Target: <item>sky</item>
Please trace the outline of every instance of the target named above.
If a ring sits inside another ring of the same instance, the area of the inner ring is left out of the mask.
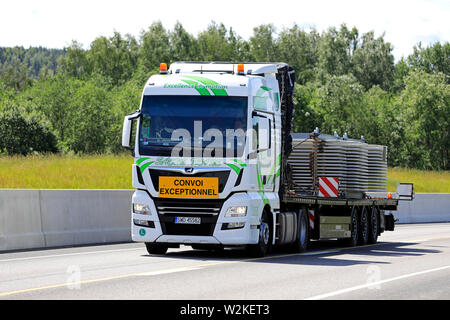
[[[397,61],[413,52],[413,46],[420,42],[425,46],[438,42],[450,42],[450,0],[379,0],[375,1],[353,0],[299,0],[295,1],[283,0],[228,0],[224,1],[154,0],[121,0],[13,0],[0,3],[0,46],[6,47],[17,46],[41,46],[49,48],[61,48],[69,46],[72,40],[76,40],[87,49],[92,41],[99,36],[111,37],[114,31],[124,34],[128,33],[138,38],[142,30],[146,30],[154,21],[161,21],[166,29],[172,29],[178,20],[187,31],[194,35],[206,29],[211,22],[223,23],[227,28],[232,27],[237,34],[247,40],[252,34],[254,27],[262,24],[273,23],[279,32],[296,24],[306,30],[313,28],[321,32],[331,27],[339,27],[343,22],[350,28],[354,26],[362,33],[374,31],[376,36],[384,35],[384,39],[393,45],[393,54]]]

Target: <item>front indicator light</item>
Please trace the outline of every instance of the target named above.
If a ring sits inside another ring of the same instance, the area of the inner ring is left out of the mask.
[[[224,223],[222,226],[222,230],[237,229],[243,228],[245,226],[245,222],[233,222],[229,223]]]

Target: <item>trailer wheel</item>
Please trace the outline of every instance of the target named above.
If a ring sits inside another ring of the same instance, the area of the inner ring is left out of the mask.
[[[358,211],[356,206],[353,206],[351,212],[351,222],[350,227],[351,233],[351,237],[346,241],[347,245],[351,246],[352,247],[357,246],[359,239],[359,234]]]
[[[260,226],[259,233],[259,242],[255,245],[250,245],[246,247],[250,255],[254,257],[264,257],[267,253],[269,249],[270,245],[270,238],[271,230],[270,223],[269,214],[266,210],[263,214]]]
[[[147,243],[149,242],[145,243],[148,253],[154,255],[163,255],[167,252],[168,248],[168,246],[162,244],[156,243]]]
[[[368,243],[369,235],[369,216],[368,211],[366,206],[362,206],[361,212],[359,216],[359,244],[361,245],[365,245]]]
[[[308,216],[307,211],[305,208],[301,208],[299,212],[298,220],[298,224],[297,226],[298,230],[297,234],[297,238],[294,244],[294,250],[297,252],[302,252],[306,251],[308,246],[309,240],[309,220]]]
[[[374,206],[371,211],[369,221],[369,236],[368,243],[372,244],[376,244],[378,236],[379,232],[379,226],[378,211],[375,206]]]

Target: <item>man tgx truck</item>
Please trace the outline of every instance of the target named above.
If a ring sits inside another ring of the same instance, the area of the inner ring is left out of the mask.
[[[132,196],[131,219],[132,240],[145,243],[149,254],[165,254],[169,248],[188,245],[195,249],[220,249],[226,247],[246,247],[253,256],[263,256],[274,246],[286,246],[298,252],[306,250],[310,240],[331,239],[342,239],[352,246],[376,242],[381,232],[394,230],[394,216],[384,211],[396,211],[400,198],[413,198],[412,185],[402,184],[395,195],[386,193],[386,147],[368,144],[362,139],[351,139],[346,136],[320,134],[318,127],[311,133],[291,133],[294,106],[292,98],[295,79],[295,71],[287,63],[177,62],[168,67],[161,63],[160,74],[151,76],[143,88],[140,109],[124,118],[122,145],[132,150],[135,159],[132,169],[132,184],[136,190]]]

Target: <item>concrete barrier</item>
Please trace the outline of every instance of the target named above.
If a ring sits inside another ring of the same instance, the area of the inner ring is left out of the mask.
[[[391,212],[398,220],[397,223],[402,224],[415,223],[450,222],[450,194],[446,193],[417,193],[413,201],[399,201],[398,211],[388,211],[387,213]]]
[[[114,242],[131,241],[130,226],[130,209],[133,190],[32,190],[0,189],[0,251],[9,250],[38,248]]]
[[[133,190],[34,190],[0,189],[0,251],[77,245],[131,241],[130,228],[130,209]],[[450,194],[416,194],[413,201],[401,201],[397,211],[392,212],[400,223],[450,222]]]

